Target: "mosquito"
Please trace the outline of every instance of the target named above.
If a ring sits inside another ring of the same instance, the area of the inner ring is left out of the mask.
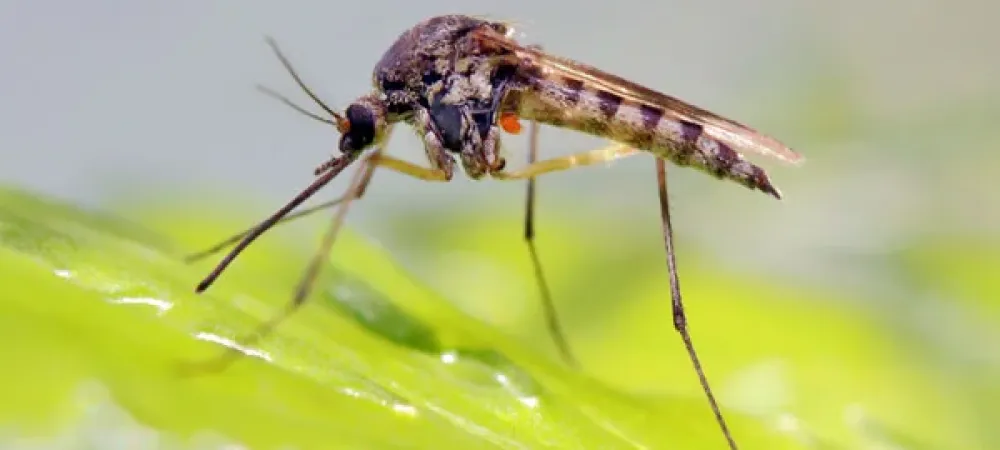
[[[470,179],[526,180],[524,237],[533,267],[548,329],[563,358],[572,366],[579,366],[564,337],[535,246],[535,180],[539,175],[616,160],[645,152],[654,156],[673,320],[717,422],[731,450],[737,448],[697,354],[688,329],[677,272],[667,190],[666,160],[683,167],[690,167],[781,199],[781,194],[761,168],[744,159],[740,152],[749,152],[796,164],[804,159],[782,143],[747,126],[582,63],[548,53],[537,46],[522,45],[512,37],[514,30],[510,23],[462,15],[445,15],[428,19],[403,32],[374,67],[371,92],[353,101],[342,113],[335,112],[306,85],[272,39],[267,42],[300,89],[330,117],[312,113],[266,87],[262,91],[315,120],[335,127],[340,134],[339,152],[314,170],[315,180],[280,209],[254,227],[237,234],[207,250],[190,256],[189,261],[203,258],[236,244],[195,290],[203,293],[250,243],[274,225],[330,207],[337,208],[330,225],[285,309],[242,340],[243,344],[263,337],[305,303],[352,203],[363,196],[377,168],[384,168],[425,181],[444,182],[452,180],[457,163]],[[615,143],[599,149],[546,160],[537,160],[540,125],[561,127],[609,139]],[[388,156],[384,151],[393,127],[400,122],[410,126],[421,139],[429,166],[422,166]],[[501,132],[519,134],[522,120],[530,121],[528,165],[509,171],[501,151]],[[353,163],[361,161],[342,197],[293,213],[295,209]]]

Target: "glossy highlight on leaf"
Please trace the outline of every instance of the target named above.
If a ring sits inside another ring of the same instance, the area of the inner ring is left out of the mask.
[[[583,375],[562,368],[541,355],[462,314],[415,280],[410,280],[382,254],[354,236],[346,237],[337,255],[351,254],[351,270],[332,270],[314,304],[243,358],[222,373],[178,377],[177,364],[213,356],[227,343],[273,312],[288,295],[294,268],[267,278],[255,271],[262,255],[250,256],[210,293],[197,297],[191,289],[204,267],[183,265],[171,240],[114,219],[14,190],[4,190],[0,204],[0,277],[5,288],[1,317],[6,343],[0,355],[17,371],[5,371],[0,440],[49,439],[99,446],[128,429],[137,448],[164,442],[180,447],[237,443],[254,448],[293,446],[297,448],[695,448],[719,441],[702,403],[689,398],[667,405],[618,394]],[[772,448],[796,448],[790,440],[736,415],[735,424],[742,439]]]
[[[715,449],[724,445],[673,332],[663,321],[669,313],[658,255],[626,244],[589,248],[584,259],[573,246],[584,239],[569,233],[546,240],[543,248],[564,301],[593,302],[600,307],[585,329],[570,331],[584,366],[581,373],[561,367],[540,325],[527,334],[489,324],[448,299],[461,298],[490,310],[536,307],[532,294],[519,295],[516,278],[494,289],[441,288],[436,276],[469,277],[468,286],[477,287],[471,263],[462,274],[446,263],[449,251],[489,255],[497,262],[525,269],[516,234],[503,241],[503,222],[493,217],[449,217],[450,229],[418,215],[401,222],[435,252],[421,261],[422,280],[393,260],[391,251],[349,231],[338,244],[310,304],[223,373],[179,377],[177,365],[208,359],[283,307],[308,257],[309,238],[296,247],[275,237],[256,243],[211,291],[197,296],[192,289],[214,260],[188,266],[181,257],[244,225],[239,220],[214,218],[198,205],[162,206],[128,214],[129,222],[13,189],[0,190],[0,358],[8,369],[0,372],[0,445],[13,448],[39,442],[64,448],[108,448],[115,442],[128,442],[127,448],[218,448],[235,443],[249,448],[362,449]],[[851,449],[893,444],[905,448],[972,448],[979,443],[972,412],[936,372],[907,356],[882,325],[817,293],[699,269],[697,258],[681,255],[695,330],[742,449]],[[597,272],[615,279],[615,285],[579,285],[558,280],[569,273],[586,279]],[[608,269],[620,261],[657,263],[619,275]],[[541,324],[530,313],[522,323]]]

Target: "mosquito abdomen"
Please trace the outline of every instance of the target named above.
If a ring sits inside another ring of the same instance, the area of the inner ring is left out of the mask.
[[[656,154],[680,166],[692,166],[716,177],[732,180],[752,189],[758,189],[780,199],[781,193],[773,186],[764,170],[746,160],[730,146],[706,134],[701,124],[676,118],[660,107],[625,99],[617,94],[592,86],[580,80],[570,78],[554,79],[537,77],[531,86],[520,92],[517,109],[521,117],[610,139]]]

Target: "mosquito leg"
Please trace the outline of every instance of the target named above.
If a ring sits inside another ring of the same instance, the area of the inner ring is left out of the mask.
[[[370,157],[363,160],[361,166],[355,171],[349,186],[337,211],[334,224],[339,228],[339,221],[343,213],[344,205],[348,205],[356,197],[358,192],[364,188],[364,184],[370,181],[375,166],[371,162]],[[251,345],[268,334],[282,321],[301,306],[303,302],[297,295],[285,308],[283,312],[260,325],[253,334],[237,339],[241,346]],[[240,351],[233,347],[229,347],[226,352],[211,360],[188,366],[182,368],[186,372],[218,371],[224,369],[227,365],[240,356]],[[247,235],[252,238],[256,228]]]
[[[372,157],[372,163],[378,167],[388,169],[423,181],[446,182],[451,180],[452,174],[449,170],[441,168],[428,168],[383,154],[377,154]]]
[[[434,169],[424,168],[380,153],[371,157],[372,166],[366,176],[370,179],[376,166],[385,168],[423,180],[438,181],[444,176]],[[185,261],[189,263],[194,262],[216,253],[238,242],[255,229],[251,228],[235,234],[204,250],[186,256]],[[336,199],[321,203],[286,216],[277,221],[275,225],[281,224],[336,206],[347,199],[349,192]],[[354,198],[362,198],[370,181],[366,180],[360,186]]]
[[[342,226],[348,210],[353,201],[359,198],[359,193],[364,191],[376,167],[384,167],[426,181],[435,181],[442,182],[449,181],[451,177],[448,173],[440,169],[422,167],[381,153],[375,153],[370,157],[364,170],[358,172],[348,189],[348,193],[337,209],[330,227],[324,236],[317,252],[310,262],[305,273],[297,287],[293,299],[287,306],[284,312],[259,327],[255,335],[258,339],[265,336],[282,320],[298,309],[304,304],[319,273],[320,269],[327,260],[336,238]]]
[[[541,294],[548,328],[564,359],[572,366],[578,366],[578,363],[570,350],[561,327],[534,243],[534,217],[535,177],[541,174],[565,170],[575,167],[611,161],[636,154],[637,150],[618,144],[614,144],[603,148],[559,158],[536,162],[538,145],[537,144],[539,126],[533,121],[530,138],[529,163],[526,167],[512,172],[496,171],[491,174],[493,178],[503,180],[528,179],[526,202],[525,231],[524,237],[530,253],[537,283]]]
[[[312,259],[303,277],[297,286],[294,296],[282,312],[257,327],[254,332],[238,340],[241,346],[249,346],[270,334],[280,323],[299,309],[305,302],[323,264],[327,259],[351,203],[360,197],[370,182],[376,168],[383,167],[427,181],[449,181],[451,177],[445,170],[422,167],[412,163],[394,158],[378,151],[363,160],[362,165],[355,173],[346,192],[341,198],[330,227],[324,236],[319,249]],[[199,365],[197,369],[216,371],[220,370],[242,354],[237,349],[230,349],[225,353],[203,365]]]
[[[439,163],[431,162],[435,167],[427,168],[386,155],[380,151],[369,156],[365,169],[359,171],[352,180],[347,192],[336,211],[330,227],[324,236],[318,249],[308,266],[305,273],[297,286],[293,299],[287,305],[285,311],[258,327],[257,332],[252,335],[256,341],[269,334],[275,326],[300,308],[305,302],[323,265],[327,261],[333,245],[342,226],[348,210],[353,201],[365,190],[375,168],[382,167],[425,181],[447,182],[451,180],[453,172],[448,168],[439,168]],[[443,153],[437,141],[427,141],[428,152],[432,154]]]
[[[492,178],[503,180],[530,179],[542,174],[561,171],[581,166],[587,166],[603,162],[607,162],[638,154],[638,150],[619,144],[613,144],[606,147],[557,158],[532,163],[518,170],[509,172],[501,171],[492,173]]]
[[[192,263],[217,253],[226,248],[237,243],[254,230],[251,228],[235,234],[202,251],[188,255],[184,258],[185,262]],[[313,213],[333,207],[344,201],[347,196],[345,195],[336,199],[318,204],[286,216],[277,221],[275,225],[282,224],[309,215]],[[360,198],[364,192],[362,191],[356,196]]]
[[[548,284],[546,280],[536,248],[534,238],[534,209],[536,195],[535,187],[536,181],[535,177],[529,177],[527,182],[524,230],[524,237],[532,263],[535,279],[541,296],[547,326],[550,334],[567,364],[576,367],[580,365],[571,351],[561,326]],[[528,162],[529,166],[536,162],[538,150],[538,140],[540,127],[536,121],[532,121],[529,133],[529,143]]]
[[[217,253],[225,248],[235,244],[239,245],[248,236],[261,231],[257,227],[253,227],[233,235],[207,249],[189,255],[184,258],[184,262],[191,263]],[[346,195],[333,200],[325,202],[292,214],[286,214],[292,210],[290,209],[280,216],[268,226],[271,227],[288,222],[337,205],[345,199]],[[336,169],[338,158],[333,158],[323,163],[315,169],[314,175],[321,179],[333,177],[328,172]],[[316,116],[321,122],[332,123],[307,111],[278,94],[274,94],[280,100],[310,117]],[[383,154],[383,150],[388,144],[391,135],[390,131],[381,146],[370,158]],[[361,191],[357,194],[358,198],[363,195],[369,180],[362,184]],[[373,175],[369,174],[369,178]]]
[[[327,171],[317,178],[291,200],[264,220],[252,228],[197,286],[195,292],[200,293],[209,288],[235,259],[253,242],[280,220],[327,184],[349,165],[357,159],[357,154],[345,154],[336,158]]]
[[[658,191],[661,213],[662,225],[672,305],[674,326],[681,336],[688,354],[717,421],[731,449],[736,450],[737,446],[729,430],[720,408],[713,394],[709,383],[698,357],[687,326],[687,321],[683,306],[677,270],[669,208],[665,161],[657,157],[656,166],[658,185]]]
[[[232,237],[205,252],[186,258],[188,262],[192,261],[222,249],[234,240],[238,240],[232,250],[221,260],[207,277],[202,280],[196,288],[196,293],[201,293],[211,286],[240,253],[265,232],[278,223],[285,222],[286,216],[336,177],[342,171],[359,157],[359,154],[342,154],[325,162],[315,170],[316,179],[311,184],[273,214],[255,226],[241,234],[238,238]],[[366,160],[381,153],[388,141],[392,129],[388,129],[385,142],[372,155],[368,156]],[[330,109],[311,93],[310,95],[325,111]],[[301,84],[287,62],[281,57],[282,61],[297,80]],[[306,214],[297,214],[297,218]],[[310,91],[303,86],[304,90]]]

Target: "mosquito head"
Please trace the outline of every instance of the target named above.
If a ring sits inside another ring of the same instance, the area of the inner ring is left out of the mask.
[[[293,109],[315,120],[334,126],[341,134],[339,149],[344,155],[355,155],[368,148],[382,139],[387,129],[386,113],[387,109],[384,103],[375,95],[367,95],[358,99],[347,107],[343,114],[339,114],[331,108],[312,91],[303,81],[273,39],[268,38],[267,42],[286,70],[303,92],[307,95],[332,119],[315,114],[297,105],[289,99],[266,87],[257,86],[262,92],[284,103]]]
[[[340,151],[347,154],[363,151],[381,140],[387,128],[386,109],[383,103],[373,96],[366,96],[358,99],[346,108],[342,117],[342,121],[338,119],[338,128],[342,134],[339,144]]]

